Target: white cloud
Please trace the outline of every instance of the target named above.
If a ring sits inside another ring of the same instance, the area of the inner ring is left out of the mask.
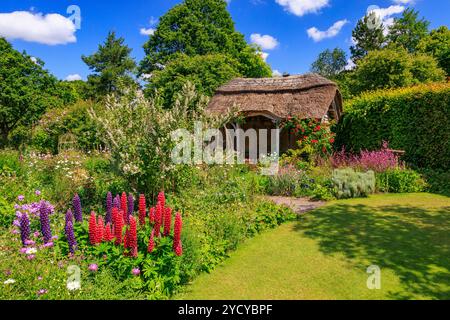
[[[308,13],[317,13],[319,10],[328,5],[329,0],[276,0],[276,3],[284,7],[285,10],[294,14],[298,16],[302,16]]]
[[[400,5],[393,5],[386,8],[376,8],[378,7],[373,8],[369,7],[368,13],[372,12],[375,13],[379,20],[383,25],[384,29],[383,31],[385,35],[389,32],[389,27],[393,25],[395,19],[391,16],[402,13],[405,9],[405,7]]]
[[[339,33],[343,27],[343,26],[349,22],[348,20],[344,19],[345,20],[340,20],[334,23],[330,28],[325,31],[321,31],[315,27],[309,28],[307,31],[308,36],[314,40],[316,42],[322,41],[323,39],[330,38],[334,37],[339,34]]]
[[[72,74],[68,75],[65,79],[67,81],[73,81],[82,80],[82,77],[78,74]]]
[[[346,70],[353,70],[356,66],[356,65],[351,59],[347,59],[347,65],[343,68]]]
[[[143,35],[149,36],[154,34],[156,30],[152,28],[147,28],[149,29],[143,28],[140,29],[140,34]]]
[[[266,61],[269,55],[269,53],[263,52],[258,53],[260,54],[261,58],[265,61]]]
[[[66,44],[76,42],[76,38],[75,34],[76,28],[72,21],[62,15],[56,14],[51,14],[33,13],[26,11],[17,11],[9,13],[0,13],[0,36],[4,37],[11,40],[18,39],[30,42],[35,42],[50,45]]]
[[[384,21],[386,19],[392,16],[392,15],[402,13],[405,9],[405,7],[400,5],[393,5],[386,8],[378,8],[370,9],[369,12],[374,12],[380,19]]]
[[[275,77],[281,77],[282,75],[282,74],[278,69],[277,71],[276,69],[272,71],[272,76]]]
[[[279,45],[279,43],[276,38],[273,37],[269,35],[253,34],[252,34],[250,38],[251,38],[251,42],[256,44],[260,46],[263,50],[271,50],[275,48]]]
[[[404,4],[402,5],[414,4],[415,0],[392,0],[392,2],[394,2],[396,4]]]

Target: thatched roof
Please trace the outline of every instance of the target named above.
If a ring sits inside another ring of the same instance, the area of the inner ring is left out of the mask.
[[[275,118],[284,119],[290,116],[298,116],[304,118],[323,118],[329,111],[331,106],[334,110],[333,117],[339,119],[342,113],[342,98],[335,83],[323,77],[316,74],[307,74],[303,75],[271,78],[258,78],[254,79],[246,78],[237,78],[222,86],[217,90],[215,95],[210,101],[207,111],[213,113],[224,113],[235,106],[247,116],[262,114],[270,115]]]

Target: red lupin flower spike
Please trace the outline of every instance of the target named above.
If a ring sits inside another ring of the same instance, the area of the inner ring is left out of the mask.
[[[146,200],[144,195],[142,193],[139,197],[139,220],[140,226],[144,226],[145,225],[146,211]]]
[[[154,224],[155,222],[156,217],[155,215],[155,211],[156,211],[155,207],[151,207],[153,208],[150,208],[149,213],[149,220],[151,224]]]
[[[138,248],[137,237],[137,222],[134,216],[130,216],[129,236],[128,240],[128,244],[130,251],[131,256],[133,257],[137,257]]]
[[[181,242],[182,221],[182,218],[180,212],[177,212],[175,217],[174,228],[174,239],[173,248],[176,249]]]
[[[172,209],[168,207],[166,209],[165,207],[164,218],[164,236],[169,236],[170,234],[171,229],[172,213]]]
[[[122,213],[121,211],[116,214],[116,220],[114,226],[115,243],[116,245],[120,245],[122,242],[122,231],[124,223],[123,224]]]
[[[95,245],[97,242],[97,229],[96,220],[96,216],[94,212],[91,212],[91,214],[89,220],[89,238],[91,245]]]
[[[111,224],[109,223],[107,223],[104,230],[104,240],[108,242],[113,240],[114,238],[111,228]]]
[[[182,248],[182,244],[180,241],[179,243],[175,249],[175,251],[174,249],[176,255],[179,256],[181,256],[183,252]]]
[[[99,216],[96,230],[96,241],[97,243],[101,243],[104,239],[104,221],[102,217],[103,216]]]
[[[163,214],[163,208],[160,202],[158,202],[156,209],[155,220],[155,224],[154,228],[155,232],[155,236],[158,237],[160,236],[160,231],[162,222]]]
[[[159,203],[163,206],[161,207],[165,207],[165,195],[163,191],[159,193],[157,197],[157,203]]]
[[[154,231],[152,230],[148,244],[148,249],[147,247],[148,253],[154,252],[153,251],[155,246],[154,237]]]
[[[121,210],[124,211],[125,214],[128,214],[127,210],[128,210],[127,200],[127,196],[125,192],[123,192],[121,196]]]

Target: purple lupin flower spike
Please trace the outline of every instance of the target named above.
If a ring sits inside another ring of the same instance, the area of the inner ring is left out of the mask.
[[[128,197],[128,213],[129,215],[133,215],[134,209],[134,199],[132,194],[129,194]]]
[[[26,246],[27,239],[28,241],[30,237],[30,224],[28,216],[26,213],[22,213],[20,220],[20,224],[21,238],[23,245]]]
[[[74,233],[73,225],[72,221],[67,221],[65,227],[65,232],[67,239],[70,253],[74,253],[77,247],[77,244]]]
[[[115,208],[119,209],[120,207],[120,202],[118,198],[116,196],[113,200],[113,208]]]
[[[107,193],[106,204],[106,208],[105,223],[111,223],[112,219],[111,213],[112,214],[113,201],[111,192],[109,192]]]
[[[114,207],[120,210],[121,208],[120,209],[121,205],[120,197],[121,196],[117,195],[116,196],[114,199],[113,203],[113,207]]]
[[[46,203],[43,201],[41,201],[40,212],[41,233],[42,233],[44,239],[44,243],[49,243],[52,239],[52,235],[50,226],[49,215],[49,210]]]
[[[66,213],[65,220],[66,225],[68,222],[72,222],[73,224],[73,215],[71,210],[69,208]]]
[[[83,220],[82,213],[81,202],[80,198],[78,194],[75,194],[73,201],[74,215],[75,221],[80,222],[84,221]]]

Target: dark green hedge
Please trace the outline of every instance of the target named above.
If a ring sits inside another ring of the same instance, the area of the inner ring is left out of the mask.
[[[408,163],[417,167],[450,170],[450,83],[435,84],[423,85],[407,88],[379,91],[364,94],[348,103],[345,108],[345,113],[341,121],[336,127],[336,147],[340,149],[344,146],[355,153],[362,149],[379,149],[383,140],[389,142],[391,148],[405,150],[406,154],[403,159]]]

